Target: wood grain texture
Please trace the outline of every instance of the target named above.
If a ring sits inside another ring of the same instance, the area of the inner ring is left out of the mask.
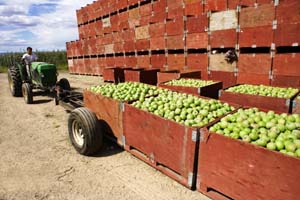
[[[247,143],[210,132],[206,129],[202,129],[203,139],[200,144],[198,170],[197,185],[198,191],[210,196],[209,187],[234,199],[272,199],[276,200],[287,199],[297,199],[300,194],[299,187],[299,182],[300,175],[295,167],[300,165],[300,159],[295,158],[273,151]]]

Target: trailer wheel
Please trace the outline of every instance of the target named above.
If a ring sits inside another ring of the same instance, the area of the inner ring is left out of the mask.
[[[29,83],[24,83],[22,86],[22,92],[24,99],[27,105],[28,104],[32,104],[33,102],[33,96],[32,89]]]
[[[88,109],[83,107],[73,110],[71,113],[68,120],[68,126],[69,136],[72,144],[76,150],[78,152],[83,155],[89,156],[95,154],[101,149],[103,140],[103,129],[95,114]]]

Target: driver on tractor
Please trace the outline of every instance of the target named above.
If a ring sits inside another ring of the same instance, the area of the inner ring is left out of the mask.
[[[22,57],[22,62],[25,64],[26,68],[27,76],[29,80],[31,79],[31,75],[30,71],[32,70],[30,70],[31,64],[32,62],[37,61],[38,58],[37,55],[32,52],[32,48],[31,47],[27,47],[27,53],[25,53]]]

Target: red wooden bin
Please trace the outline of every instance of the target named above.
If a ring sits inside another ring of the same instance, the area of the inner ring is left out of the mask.
[[[110,68],[105,68],[103,71],[103,77],[104,81],[108,81],[116,83],[123,82],[125,81],[124,74],[124,70],[127,69],[131,69],[129,68],[124,68],[112,67]]]
[[[215,133],[209,132],[207,128],[202,128],[200,136],[200,142],[198,166],[197,183],[197,190],[202,193],[214,199],[270,199],[274,200],[289,199],[298,199],[300,194],[300,175],[298,166],[300,166],[300,159],[292,157],[238,140],[235,140]]]
[[[124,142],[123,141],[123,123],[122,102],[113,99],[108,97],[85,90],[83,94],[84,100],[84,106],[92,111],[96,115],[99,120],[105,124],[105,133],[109,136],[115,140],[116,140],[119,145],[123,146]]]
[[[292,100],[294,97],[290,98],[290,99],[274,97],[264,96],[255,95],[238,93],[231,92],[223,90],[221,90],[219,96],[220,94],[219,99],[225,101],[234,103],[245,106],[256,107],[264,109],[273,110],[279,112],[291,113],[292,104]]]
[[[158,170],[164,173],[190,189],[195,184],[194,180],[195,172],[194,164],[195,154],[197,150],[197,137],[199,133],[197,128],[189,128],[172,121],[160,117],[145,111],[136,108],[128,104],[125,104],[124,121],[124,134],[126,141],[125,149],[129,152],[147,163]]]
[[[223,89],[222,88],[222,82],[214,82],[216,83],[202,87],[194,87],[180,86],[168,85],[165,83],[160,84],[159,86],[165,88],[179,92],[187,93],[195,95],[197,95],[218,99],[219,90]]]
[[[129,69],[124,71],[125,79],[125,81],[129,81],[138,82],[144,83],[152,85],[156,85],[157,83],[157,72],[161,71],[158,69]]]
[[[158,84],[166,82],[172,80],[180,78],[196,78],[200,79],[201,77],[201,71],[195,70],[171,70],[169,71],[161,71],[157,73],[157,76]]]

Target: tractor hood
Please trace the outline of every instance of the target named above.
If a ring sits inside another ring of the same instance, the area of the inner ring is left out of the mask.
[[[43,62],[34,62],[31,64],[31,68],[33,77],[33,81],[37,84],[43,87],[51,87],[55,85],[57,80],[57,75],[56,66],[53,64],[51,64]]]
[[[43,70],[56,70],[56,66],[53,64],[51,64],[43,62],[32,62],[31,66],[32,70],[36,70],[38,73],[42,73]]]

